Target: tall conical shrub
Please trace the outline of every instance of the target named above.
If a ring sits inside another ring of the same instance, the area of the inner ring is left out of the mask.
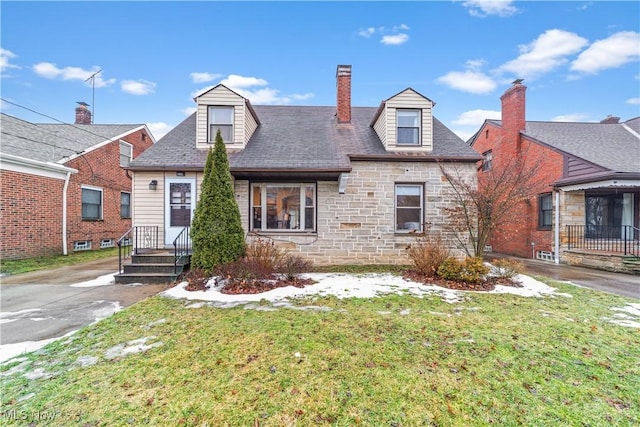
[[[241,223],[239,208],[235,199],[234,188],[225,146],[220,131],[218,130],[213,149],[210,149],[205,166],[200,198],[197,204],[191,228],[192,247],[193,251],[191,262],[193,267],[211,271],[217,266],[237,260],[245,254],[245,244],[244,233]]]

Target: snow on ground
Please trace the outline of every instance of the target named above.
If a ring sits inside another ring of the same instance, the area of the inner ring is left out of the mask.
[[[116,272],[100,276],[95,279],[74,284],[69,285],[72,287],[80,287],[78,288],[87,287],[93,287],[111,285],[115,284],[114,275],[118,273]]]
[[[612,318],[603,318],[605,320],[618,325],[630,327],[640,328],[640,303],[630,303],[623,307],[613,307],[612,310],[616,312]]]
[[[183,282],[160,294],[171,298],[215,302],[216,306],[229,307],[265,300],[272,302],[280,301],[290,298],[297,298],[314,295],[327,296],[335,296],[339,298],[370,298],[385,294],[402,294],[407,293],[419,297],[426,295],[439,295],[445,302],[452,303],[461,302],[464,298],[465,291],[453,290],[433,285],[428,285],[404,279],[400,276],[388,274],[368,274],[358,275],[338,273],[311,273],[301,277],[313,279],[316,283],[300,288],[291,286],[278,288],[258,294],[244,294],[236,295],[224,294],[220,292],[220,287],[213,285],[206,291],[189,291],[185,289],[187,282]],[[522,287],[498,286],[490,293],[509,293],[527,297],[536,297],[558,295],[567,296],[571,295],[557,293],[555,289],[528,276],[520,275],[517,278]],[[199,303],[194,303],[191,307],[197,307]],[[213,284],[213,280],[208,283]]]

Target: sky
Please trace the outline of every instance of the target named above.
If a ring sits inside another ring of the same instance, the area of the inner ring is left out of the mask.
[[[0,1],[0,111],[36,123],[74,122],[76,102],[87,102],[94,113],[94,123],[147,124],[157,140],[196,110],[193,95],[208,87],[221,83],[249,99],[252,104],[334,106],[336,102],[336,69],[339,64],[352,65],[352,106],[375,106],[409,87],[435,102],[434,116],[465,140],[477,131],[485,119],[500,119],[500,97],[517,77],[527,86],[526,120],[597,122],[612,114],[624,121],[640,116],[640,1],[537,1],[533,2],[468,0],[392,2],[374,1],[289,1],[229,2],[213,1],[177,2],[169,1],[42,2]]]

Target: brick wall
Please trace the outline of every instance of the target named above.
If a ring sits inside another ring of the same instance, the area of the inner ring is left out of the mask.
[[[0,258],[5,259],[19,259],[51,255],[62,252],[62,192],[64,184],[63,180],[5,170],[1,170],[0,175]]]
[[[120,148],[119,141],[114,141],[66,163],[64,165],[76,169],[78,173],[73,175],[70,182],[68,192],[68,221],[67,236],[69,253],[73,252],[74,242],[90,240],[92,249],[99,249],[101,240],[106,239],[114,239],[114,243],[120,237],[131,227],[132,222],[130,218],[121,218],[121,192],[132,193],[132,181],[128,172],[120,167]],[[82,190],[83,186],[101,189],[103,196],[103,215],[101,220],[82,220]],[[134,158],[141,153],[152,144],[151,138],[142,129],[121,139],[133,145]]]
[[[408,262],[405,249],[408,244],[417,240],[415,235],[395,233],[395,214],[394,209],[395,183],[424,183],[425,221],[431,223],[434,230],[442,230],[447,215],[444,208],[450,206],[452,202],[448,194],[449,186],[442,177],[439,167],[436,163],[419,163],[353,162],[345,194],[338,194],[338,182],[317,182],[317,234],[303,235],[278,235],[273,237],[277,243],[310,259],[317,265],[338,264],[404,264]],[[247,188],[247,181],[235,181],[236,194],[241,212],[248,212],[248,191],[239,191]],[[475,172],[475,164],[459,164],[464,174],[473,180]],[[444,235],[447,243],[459,257],[464,253],[456,246],[454,235]],[[243,226],[247,229],[247,216],[243,215]]]
[[[524,168],[536,167],[536,175],[533,179],[532,187],[529,196],[526,200],[515,205],[507,220],[493,234],[489,242],[494,252],[504,253],[526,258],[534,257],[536,251],[553,251],[553,230],[539,228],[539,195],[552,192],[552,183],[562,177],[564,160],[561,154],[547,147],[526,139],[516,140],[508,136],[516,133],[504,133],[502,128],[487,123],[472,146],[480,155],[491,149],[493,156],[493,162],[492,171],[479,171],[479,186],[487,185],[486,175],[513,166],[513,160],[519,156],[524,159]]]

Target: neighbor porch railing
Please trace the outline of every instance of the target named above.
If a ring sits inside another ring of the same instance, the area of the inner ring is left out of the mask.
[[[640,254],[640,229],[629,225],[621,226],[595,226],[573,225],[567,225],[568,249],[581,249],[597,251],[611,252],[637,256]]]
[[[117,240],[119,259],[119,273],[123,273],[123,264],[125,260],[136,254],[146,251],[155,250],[159,249],[159,226],[133,226]]]
[[[184,227],[173,242],[174,250],[174,274],[178,274],[179,270],[190,254],[191,248],[190,227]]]

